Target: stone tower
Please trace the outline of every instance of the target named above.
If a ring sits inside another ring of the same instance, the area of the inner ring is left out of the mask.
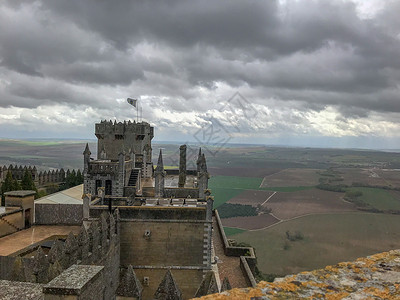
[[[186,154],[187,146],[185,145],[181,145],[179,149],[180,149],[179,171],[179,180],[178,187],[184,187],[186,180]]]
[[[160,151],[157,166],[154,173],[155,179],[155,196],[158,197],[164,197],[165,177],[166,173],[164,170],[164,168],[162,156],[162,151],[160,148]]]
[[[198,180],[199,196],[201,198],[205,197],[205,190],[208,189],[208,179],[210,178],[209,174],[207,170],[207,166],[205,156],[204,154],[200,154],[202,155],[198,158],[199,164]]]

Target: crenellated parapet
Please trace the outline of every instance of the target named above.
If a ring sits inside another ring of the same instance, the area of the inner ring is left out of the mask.
[[[68,169],[67,174],[63,168],[54,170],[42,171],[38,172],[36,166],[27,166],[9,165],[8,167],[6,166],[0,167],[0,183],[4,181],[8,172],[11,172],[13,179],[22,180],[26,170],[31,173],[32,178],[36,185],[39,186],[45,185],[51,183],[60,183],[65,181],[67,176],[71,173]]]
[[[98,139],[98,159],[118,160],[118,156],[121,151],[128,155],[133,152],[137,155],[137,160],[140,157],[146,156],[145,160],[151,163],[151,141],[154,136],[154,128],[150,126],[150,124],[146,122],[140,122],[138,123],[134,121],[114,122],[105,120],[95,124],[95,134]]]
[[[70,267],[75,264],[82,265],[104,265],[109,264],[109,259],[117,259],[119,262],[119,235],[117,223],[119,219],[118,212],[114,214],[103,213],[98,220],[93,220],[87,229],[83,224],[79,232],[76,236],[71,232],[64,241],[59,239],[55,240],[50,250],[46,255],[41,246],[37,246],[36,250],[30,249],[16,257],[0,257],[0,279],[5,280],[39,283],[47,283]],[[33,250],[34,255],[30,256],[31,251]]]

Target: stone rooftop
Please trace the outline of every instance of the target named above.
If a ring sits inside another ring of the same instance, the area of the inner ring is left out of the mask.
[[[30,190],[19,190],[17,191],[13,191],[5,192],[4,195],[8,196],[19,197],[23,197],[32,195],[36,194],[36,191]]]
[[[0,255],[6,256],[25,248],[35,243],[39,242],[48,238],[52,236],[67,236],[71,231],[75,234],[79,233],[80,226],[56,226],[41,225],[37,226],[34,226],[0,238]]]
[[[55,193],[51,194],[47,196],[40,198],[39,199],[34,202],[38,204],[44,203],[47,204],[82,204],[83,202],[82,198],[83,192],[83,184],[77,186]]]
[[[344,262],[332,266],[328,266],[323,269],[305,272],[276,279],[273,283],[265,282],[261,282],[254,288],[234,289],[218,294],[208,295],[200,299],[250,299],[254,300],[269,299],[344,299],[348,300],[353,299],[400,299],[400,250],[393,250],[391,251],[377,254],[363,258],[360,258],[353,262]]]
[[[105,268],[103,266],[83,265],[74,265],[62,273],[57,277],[44,286],[44,291],[51,294],[55,293],[56,295],[58,290],[62,290],[69,295],[79,295],[83,287],[93,280],[94,277],[99,276],[100,272]]]

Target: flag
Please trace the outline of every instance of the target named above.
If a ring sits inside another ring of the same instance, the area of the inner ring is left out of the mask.
[[[133,106],[136,107],[137,103],[137,99],[127,98],[127,102]]]

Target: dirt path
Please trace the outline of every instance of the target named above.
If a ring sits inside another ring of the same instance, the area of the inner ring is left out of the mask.
[[[261,205],[262,206],[270,200],[270,199],[278,192],[274,191],[273,194],[268,197]]]

